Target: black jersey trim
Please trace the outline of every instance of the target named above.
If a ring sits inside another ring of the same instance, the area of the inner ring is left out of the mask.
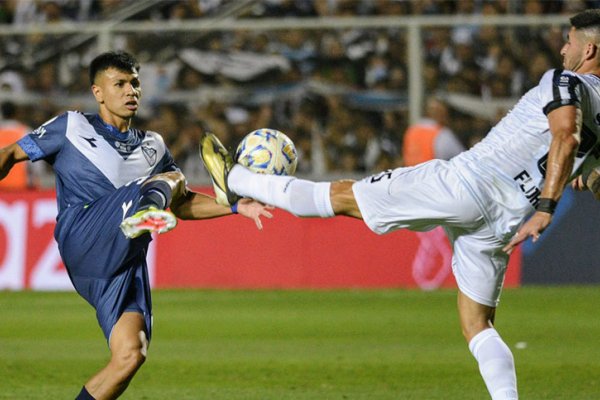
[[[543,109],[543,111],[546,116],[551,112],[561,107],[570,105],[574,105],[578,107],[579,107],[579,103],[580,104],[578,100],[570,99],[565,99],[561,100],[553,101],[547,104]]]
[[[552,111],[563,106],[572,105],[579,106],[579,101],[575,89],[581,82],[579,77],[568,74],[563,74],[564,70],[562,69],[556,69],[553,75],[552,82],[553,100],[548,103],[543,109],[544,114],[547,115]],[[566,87],[568,91],[569,97],[564,99],[561,95],[560,87]]]

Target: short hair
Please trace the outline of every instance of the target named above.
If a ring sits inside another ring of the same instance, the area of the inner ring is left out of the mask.
[[[94,58],[90,64],[89,73],[90,83],[94,85],[97,74],[111,68],[126,72],[139,71],[140,67],[139,63],[133,55],[123,51],[109,51],[101,54]]]
[[[573,16],[570,20],[571,25],[576,29],[594,28],[599,29],[600,27],[600,9],[588,9]]]

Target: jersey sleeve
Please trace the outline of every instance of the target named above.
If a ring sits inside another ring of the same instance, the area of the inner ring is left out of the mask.
[[[66,138],[66,129],[68,117],[68,113],[64,113],[46,122],[36,129],[21,139],[17,142],[28,156],[30,160],[35,161],[42,159],[46,159],[50,158],[60,151]]]
[[[161,161],[161,171],[159,172],[169,172],[176,171],[180,172],[180,169],[175,162],[169,150],[165,146],[165,153],[162,160]]]
[[[563,106],[572,105],[580,107],[582,84],[580,80],[574,73],[560,69],[554,69],[546,72],[541,79],[539,85],[540,94],[542,101],[544,114],[547,115],[552,111]]]

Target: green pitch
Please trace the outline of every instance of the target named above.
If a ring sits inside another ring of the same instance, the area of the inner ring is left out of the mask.
[[[424,292],[392,290],[388,291],[158,291],[154,293],[155,320],[154,335],[147,361],[122,399],[209,399],[213,400],[288,399],[487,399],[487,394],[476,365],[460,334],[456,315],[454,291]],[[522,399],[600,399],[600,323],[598,319],[600,287],[506,289],[498,315],[497,327],[515,354]],[[84,381],[108,360],[108,351],[92,309],[74,293],[0,292],[0,399],[73,399]]]

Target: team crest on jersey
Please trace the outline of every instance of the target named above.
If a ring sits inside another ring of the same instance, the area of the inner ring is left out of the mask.
[[[156,164],[157,158],[157,150],[149,146],[150,145],[143,144],[141,147],[142,152],[144,156],[150,165],[150,166],[154,166]]]

